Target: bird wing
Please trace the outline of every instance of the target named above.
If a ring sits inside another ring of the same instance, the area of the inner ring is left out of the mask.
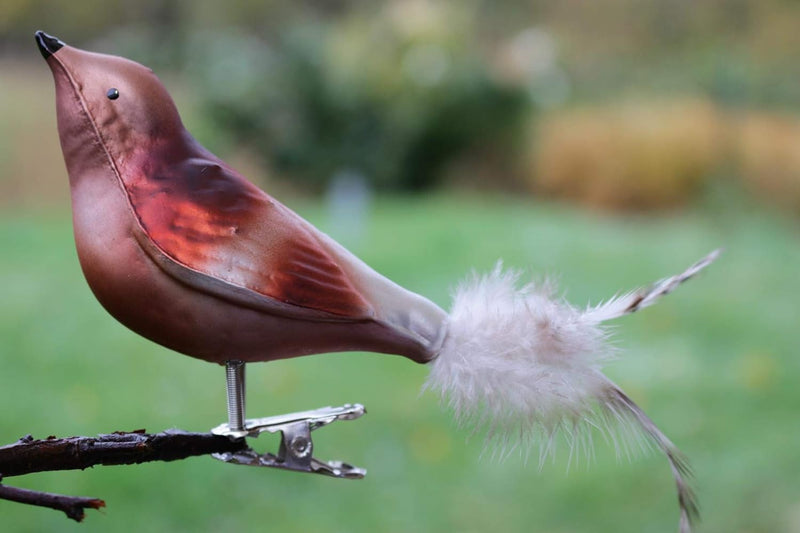
[[[169,274],[192,287],[238,303],[279,315],[334,320],[360,320],[374,317],[374,310],[358,291],[332,254],[327,250],[311,225],[219,161],[193,157],[177,165],[145,168],[137,175],[127,177],[125,187],[139,224],[137,240],[155,262]]]

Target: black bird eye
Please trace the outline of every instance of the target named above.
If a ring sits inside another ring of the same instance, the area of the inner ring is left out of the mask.
[[[111,100],[116,100],[120,95],[119,90],[116,88],[109,88],[107,92],[107,98]]]

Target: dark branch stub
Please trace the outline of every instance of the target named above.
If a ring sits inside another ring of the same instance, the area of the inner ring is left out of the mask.
[[[0,499],[31,505],[45,507],[62,511],[71,519],[81,523],[85,516],[84,510],[88,508],[95,509],[99,509],[105,507],[105,503],[102,499],[93,498],[69,496],[6,486],[0,484]]]
[[[15,443],[0,448],[0,483],[5,478],[38,472],[83,469],[97,465],[126,465],[157,461],[170,461],[215,453],[233,453],[248,450],[245,439],[233,439],[209,433],[190,433],[175,429],[150,435],[141,430],[133,432],[119,432],[91,437],[48,438],[39,440],[27,435]],[[86,508],[98,509],[105,506],[105,501],[96,498],[76,497],[22,489],[0,484],[0,499],[61,510],[70,518],[80,522],[84,517]]]

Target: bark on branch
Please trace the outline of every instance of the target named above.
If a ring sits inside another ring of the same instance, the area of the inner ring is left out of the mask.
[[[35,439],[29,435],[12,444],[0,448],[0,479],[44,471],[83,469],[96,465],[127,465],[153,461],[170,461],[214,453],[242,451],[248,447],[244,439],[234,440],[209,433],[190,433],[175,429],[155,434],[147,434],[142,430],[131,432],[118,432],[91,437],[48,438],[43,440]],[[0,498],[21,503],[42,506],[64,511],[69,518],[80,521],[84,518],[84,509],[89,508],[97,509],[106,505],[102,499],[66,496],[22,489],[0,485]]]

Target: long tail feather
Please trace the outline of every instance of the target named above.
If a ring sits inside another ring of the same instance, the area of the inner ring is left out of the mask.
[[[592,320],[598,323],[617,318],[650,306],[657,302],[657,300],[671,292],[681,284],[693,277],[717,259],[722,250],[716,249],[705,257],[688,268],[680,274],[662,279],[648,287],[629,292],[587,310],[585,315],[587,319]]]
[[[449,318],[447,335],[440,353],[431,363],[431,372],[425,387],[437,391],[461,421],[486,430],[489,436],[508,450],[531,442],[536,435],[543,436],[542,453],[550,453],[556,432],[564,432],[572,446],[590,445],[592,428],[596,428],[619,449],[628,450],[629,438],[643,435],[666,454],[676,481],[681,512],[681,533],[688,533],[697,511],[696,501],[689,484],[690,475],[686,460],[640,408],[601,372],[602,364],[614,355],[603,322],[647,307],[710,264],[720,253],[715,251],[680,274],[657,282],[648,289],[631,292],[595,307],[581,310],[554,296],[554,288],[548,284],[519,286],[520,274],[497,267],[487,276],[475,276],[457,289]]]
[[[696,496],[690,484],[692,476],[691,469],[686,458],[675,446],[658,428],[633,400],[628,397],[619,387],[609,381],[608,385],[607,394],[603,399],[604,404],[616,412],[631,416],[639,427],[646,435],[667,457],[677,489],[678,500],[680,511],[680,533],[689,533],[693,522],[699,518],[699,511]]]

